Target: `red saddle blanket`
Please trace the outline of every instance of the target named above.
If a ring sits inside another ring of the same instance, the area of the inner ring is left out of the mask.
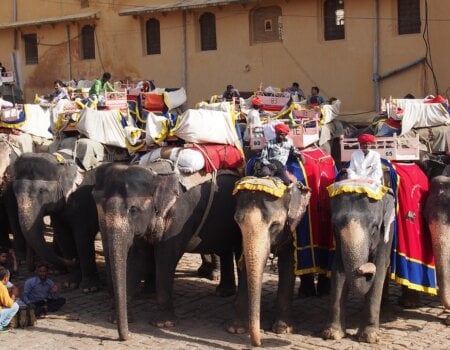
[[[236,169],[242,167],[244,163],[244,159],[242,151],[236,147],[231,145],[217,144],[194,144],[193,148],[201,153],[205,159],[205,168],[204,168],[207,173],[211,173],[214,169]]]

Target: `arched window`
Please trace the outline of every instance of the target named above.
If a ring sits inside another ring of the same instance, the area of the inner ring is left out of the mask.
[[[410,34],[421,33],[420,5],[420,0],[398,0],[397,6],[398,8],[398,32],[400,35],[405,34]]]
[[[82,39],[81,37],[83,59],[95,59],[95,27],[91,25],[85,25],[82,29],[81,33]]]
[[[329,40],[336,40],[345,39],[345,27],[344,4],[344,0],[325,0],[324,5],[324,39],[328,41]]]
[[[282,41],[282,14],[280,6],[270,6],[268,7],[263,7],[255,9],[250,12],[251,34],[252,35],[251,42],[254,43],[267,42]]]
[[[161,54],[160,31],[160,24],[159,20],[152,18],[153,19],[149,19],[146,23],[146,35],[147,51],[147,55]]]
[[[200,26],[200,31],[201,49],[202,51],[215,50],[217,49],[216,36],[216,32],[215,15],[209,12],[206,12],[200,16],[199,20]]]

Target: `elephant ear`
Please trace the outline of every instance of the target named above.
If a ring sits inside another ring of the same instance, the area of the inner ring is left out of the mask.
[[[383,217],[384,239],[385,244],[389,241],[391,229],[391,226],[394,221],[395,217],[395,203],[393,193],[389,192],[388,192],[383,199]]]
[[[295,230],[305,212],[310,199],[311,193],[310,189],[299,182],[290,184],[287,190],[289,194],[288,213],[288,225],[291,232]]]
[[[77,165],[73,162],[68,162],[57,166],[61,167],[59,173],[58,186],[61,192],[59,195],[63,196],[66,200],[72,192],[75,191],[78,186],[82,181],[83,177],[78,170]]]

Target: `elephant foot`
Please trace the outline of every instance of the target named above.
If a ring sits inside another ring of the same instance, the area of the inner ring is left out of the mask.
[[[95,292],[99,291],[99,287],[97,286],[93,286],[89,287],[84,287],[82,288],[82,292],[85,294],[95,293]]]
[[[80,285],[80,287],[83,293],[87,294],[92,293],[94,293],[100,290],[100,281],[93,279],[91,280],[83,280]]]
[[[150,323],[159,328],[171,328],[175,326],[176,324],[177,319],[175,315],[171,312],[164,312],[166,313],[162,313],[154,319],[150,321]]]
[[[322,331],[322,338],[326,340],[338,340],[344,337],[345,337],[345,333],[342,329],[329,326]]]
[[[71,289],[73,290],[78,288],[79,284],[77,282],[71,281],[67,281],[63,283],[63,287],[67,289]]]
[[[294,327],[286,322],[281,320],[277,320],[273,325],[272,327],[272,331],[277,334],[292,334],[294,331]]]
[[[375,343],[379,342],[378,329],[379,328],[373,327],[367,327],[363,330],[358,332],[357,337],[358,341],[362,342],[371,343]]]
[[[444,323],[445,325],[450,326],[450,314],[444,321]]]
[[[220,285],[216,287],[215,295],[221,297],[228,297],[232,296],[236,294],[236,287],[234,286],[222,286]]]
[[[233,334],[245,334],[248,330],[247,328],[242,321],[238,320],[233,320],[227,327],[227,332]]]
[[[403,286],[402,287],[402,294],[399,298],[398,301],[399,305],[400,305],[406,308],[415,308],[420,306],[420,292],[409,289],[407,287]]]
[[[220,270],[215,268],[213,264],[208,262],[203,262],[201,266],[199,267],[197,271],[197,275],[202,278],[206,278],[212,281],[219,281],[220,277]]]

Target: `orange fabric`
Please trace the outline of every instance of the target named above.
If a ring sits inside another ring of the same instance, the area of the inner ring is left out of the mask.
[[[152,112],[164,112],[164,98],[162,94],[147,93],[143,93],[143,105],[144,109],[145,109]]]

